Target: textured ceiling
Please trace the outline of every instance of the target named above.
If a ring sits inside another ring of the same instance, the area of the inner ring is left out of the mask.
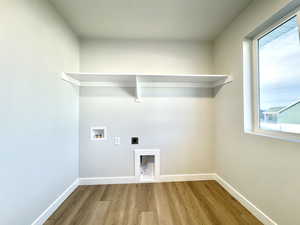
[[[50,0],[76,33],[81,37],[90,38],[137,39],[200,40],[212,40],[248,5],[251,0]]]

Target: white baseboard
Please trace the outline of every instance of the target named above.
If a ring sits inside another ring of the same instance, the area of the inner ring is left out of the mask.
[[[38,217],[31,225],[42,225],[55,211],[72,192],[80,185],[90,185],[113,184],[119,184],[140,183],[171,182],[190,181],[211,180],[215,180],[227,191],[246,208],[258,219],[265,225],[279,225],[269,217],[248,200],[232,186],[219,176],[213,173],[206,174],[187,174],[165,175],[161,175],[159,180],[142,182],[134,176],[120,177],[98,177],[84,178],[80,178],[75,181]]]
[[[80,185],[91,185],[112,184],[119,184],[140,183],[147,183],[168,182],[189,181],[210,180],[214,180],[215,178],[215,174],[211,173],[212,174],[186,174],[166,175],[160,175],[160,178],[156,180],[148,180],[142,181],[138,179],[138,178],[134,176],[122,177],[98,177],[84,178],[80,178]]]
[[[124,176],[122,177],[96,177],[82,178],[78,179],[80,180],[80,185],[94,185],[111,184],[124,184],[135,183],[139,183],[136,177],[134,176]]]
[[[206,174],[185,174],[167,175],[161,175],[159,181],[160,182],[174,182],[189,181],[193,181],[210,180],[214,180],[215,178],[215,174],[213,173],[210,173]]]
[[[267,225],[279,225],[275,222],[269,217],[259,209],[245,197],[232,186],[219,176],[216,173],[215,178],[215,180],[227,191],[237,200],[247,209],[259,220],[264,224]]]
[[[78,186],[79,184],[79,179],[76,179],[58,198],[37,218],[31,225],[43,225],[46,221],[55,211],[69,196]]]

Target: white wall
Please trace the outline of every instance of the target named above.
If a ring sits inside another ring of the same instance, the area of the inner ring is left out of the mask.
[[[256,0],[222,33],[216,41],[214,49],[216,72],[229,73],[233,75],[235,80],[231,85],[226,86],[219,91],[216,97],[215,107],[216,139],[216,165],[217,173],[221,176],[269,216],[279,224],[286,225],[291,225],[300,224],[299,210],[300,206],[300,198],[299,194],[300,186],[299,177],[300,165],[299,161],[300,155],[300,145],[296,143],[291,143],[270,138],[245,134],[243,130],[243,81],[242,42],[243,38],[290,1],[284,0]],[[293,3],[299,3],[299,1],[293,1]]]
[[[128,88],[81,88],[80,95],[80,177],[134,176],[134,159],[133,150],[137,148],[161,148],[161,174],[209,173],[214,172],[213,157],[213,100],[211,90],[201,89],[145,89],[142,103],[136,103],[134,97],[134,89]],[[211,43],[184,42],[103,41],[81,41],[81,71],[90,72],[115,72],[128,73],[132,72],[153,73],[212,73]],[[108,140],[104,142],[90,141],[89,130],[91,126],[108,126]],[[140,136],[140,145],[130,145],[130,138],[134,136]],[[116,146],[113,139],[116,135],[121,138],[121,146]]]
[[[72,71],[78,69],[78,44],[76,39],[47,1],[33,0],[2,0],[0,4],[0,18],[1,22],[0,31],[0,72],[1,76],[0,89],[0,132],[1,140],[0,175],[1,179],[0,196],[1,203],[0,210],[0,224],[19,225],[26,225],[31,224],[78,176],[78,108],[77,89],[60,80],[60,73],[65,70]]]
[[[232,74],[236,79],[233,83],[222,88],[213,100],[211,91],[203,89],[146,89],[144,93],[144,102],[140,104],[134,103],[134,90],[130,88],[111,89],[83,88],[80,92],[80,177],[123,176],[133,175],[133,148],[161,148],[162,174],[199,173],[214,172],[214,126],[216,130],[216,168],[218,173],[267,214],[280,224],[291,225],[299,224],[298,210],[300,205],[299,159],[300,155],[299,144],[285,142],[268,138],[243,134],[242,64],[242,39],[258,25],[287,3],[287,0],[257,0],[229,26],[215,42],[214,51],[216,72]],[[78,176],[78,110],[77,89],[59,79],[61,71],[78,71],[78,45],[76,39],[47,1],[29,0],[5,0],[1,2],[0,17],[2,23],[0,30],[1,60],[0,64],[1,82],[0,86],[1,142],[0,174],[3,184],[0,191],[1,209],[0,224],[21,225],[31,224]],[[82,40],[81,45],[81,72],[160,73],[212,73],[212,46],[210,42],[146,41],[110,41]],[[105,143],[89,141],[89,127],[98,125],[108,127],[108,139]],[[130,145],[130,136],[139,136],[141,144],[137,146]],[[121,146],[115,146],[113,142],[113,136],[121,136]]]
[[[82,40],[80,44],[81,46],[81,59],[80,68],[81,72],[90,72],[125,73],[160,73],[158,74],[169,73],[213,73],[212,62],[212,43],[210,42],[173,41],[154,41],[124,40],[120,41],[116,40]]]

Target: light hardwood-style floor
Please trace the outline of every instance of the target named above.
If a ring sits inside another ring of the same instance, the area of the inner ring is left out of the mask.
[[[58,209],[48,220],[44,225],[263,225],[259,221],[215,181],[199,181],[195,182],[157,183],[153,184],[123,184],[111,185],[81,186],[76,189],[72,194]]]

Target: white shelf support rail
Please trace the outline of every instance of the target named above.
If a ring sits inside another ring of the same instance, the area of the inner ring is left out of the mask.
[[[62,73],[62,79],[65,81],[77,86],[92,87],[130,87],[135,88],[136,102],[141,102],[141,96],[143,88],[149,87],[152,88],[214,88],[223,86],[233,81],[232,76],[224,75],[213,75],[191,74],[126,74],[114,74],[92,73]]]
[[[222,86],[223,86],[232,82],[233,82],[233,77],[231,76],[227,76],[226,78],[216,81],[215,81],[213,86],[215,87]]]
[[[62,79],[63,80],[67,82],[77,86],[81,86],[81,85],[80,81],[77,80],[73,78],[67,74],[66,73],[62,73],[61,77]]]
[[[136,93],[136,102],[140,103],[141,101],[142,103],[141,98],[141,86],[139,81],[139,77],[137,76],[135,76],[136,86],[135,85]]]

